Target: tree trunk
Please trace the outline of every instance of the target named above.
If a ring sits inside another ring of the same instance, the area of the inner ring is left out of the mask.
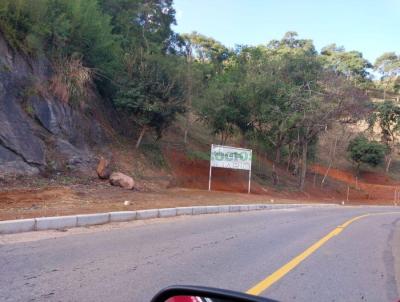
[[[224,131],[221,132],[220,145],[224,145],[225,137],[224,133],[225,135]]]
[[[276,148],[275,161],[278,165],[280,162],[281,157],[281,153],[280,146],[279,146]]]
[[[361,163],[357,163],[356,168],[356,176],[358,177],[360,173],[360,169]]]
[[[304,191],[305,187],[305,183],[307,168],[307,157],[308,147],[308,143],[306,140],[302,145],[302,162],[300,178],[300,185],[299,187],[301,191]]]
[[[389,155],[388,158],[385,171],[387,175],[389,173],[390,165],[391,165],[392,157],[393,156]]]
[[[293,160],[293,154],[295,150],[296,145],[291,146],[290,144],[289,146],[289,153],[287,162],[287,166],[286,171],[289,172],[290,170],[291,165]]]
[[[192,104],[192,75],[191,64],[192,60],[191,59],[191,54],[188,58],[187,80],[187,106],[186,119],[186,123],[184,133],[184,144],[187,144],[188,130],[189,132],[190,122],[190,115]]]
[[[147,126],[143,126],[143,127],[140,133],[138,140],[137,140],[135,148],[138,149],[140,145],[144,135],[147,129]]]
[[[336,137],[333,146],[333,150],[332,148],[330,154],[331,156],[330,161],[327,169],[321,182],[321,188],[325,182],[326,179],[333,164],[335,158],[336,150],[338,139],[338,137]]]
[[[184,143],[186,146],[187,142],[188,130],[188,128],[187,126],[184,132]]]
[[[278,185],[279,183],[279,178],[276,171],[274,162],[273,164],[272,167],[272,173],[273,185]]]

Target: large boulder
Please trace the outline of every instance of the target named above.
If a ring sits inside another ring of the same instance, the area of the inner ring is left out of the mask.
[[[110,181],[111,185],[115,186],[119,186],[125,189],[133,190],[135,184],[133,178],[124,174],[120,172],[115,172],[110,175]]]
[[[107,179],[109,178],[111,174],[110,161],[101,156],[98,164],[96,170],[97,174],[100,179]]]

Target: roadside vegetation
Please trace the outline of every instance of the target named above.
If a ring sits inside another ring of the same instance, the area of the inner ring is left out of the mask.
[[[311,40],[299,38],[296,32],[288,32],[279,40],[272,40],[258,46],[240,45],[233,49],[225,46],[214,39],[196,32],[185,34],[174,33],[172,26],[176,22],[173,0],[3,0],[0,4],[0,31],[14,49],[30,57],[45,56],[52,61],[54,75],[47,87],[62,101],[75,105],[84,102],[86,87],[94,85],[103,99],[117,108],[121,119],[129,121],[137,134],[130,138],[140,149],[144,136],[161,139],[165,130],[174,123],[179,115],[183,117],[184,136],[180,139],[185,145],[192,130],[193,117],[209,129],[216,142],[223,144],[232,139],[265,155],[277,165],[285,165],[290,173],[297,176],[299,189],[304,190],[309,159],[316,157],[319,137],[334,126],[349,127],[365,122],[369,125],[360,136],[352,140],[348,148],[348,158],[354,161],[357,172],[363,164],[375,166],[384,164],[387,173],[399,149],[398,140],[400,128],[400,54],[393,52],[384,53],[374,62],[368,62],[359,51],[349,51],[335,44],[328,45],[319,52]],[[381,75],[379,79],[373,79],[372,70]],[[162,159],[157,160],[163,166]]]

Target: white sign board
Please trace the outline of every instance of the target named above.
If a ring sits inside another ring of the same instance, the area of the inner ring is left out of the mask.
[[[209,192],[211,189],[212,167],[213,167],[244,170],[248,170],[249,172],[248,193],[250,193],[251,179],[252,150],[227,146],[217,145],[211,145],[210,167],[209,174]]]
[[[251,170],[252,150],[248,149],[239,148],[226,146],[216,145],[211,145],[211,166],[214,167],[234,169],[247,170]]]

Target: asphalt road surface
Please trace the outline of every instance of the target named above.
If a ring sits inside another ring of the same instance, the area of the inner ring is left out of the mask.
[[[64,232],[46,232],[0,236],[0,301],[123,301],[146,302],[161,288],[174,284],[200,285],[224,288],[245,292],[258,285],[260,295],[283,301],[398,301],[400,297],[400,208],[383,207],[339,207],[319,208],[309,208],[195,216],[126,223]],[[362,217],[347,225],[342,224],[364,213],[384,213]],[[289,270],[282,276],[272,274],[283,267]],[[271,282],[265,290],[262,281],[267,279]],[[341,225],[333,236],[327,235]],[[327,237],[321,245],[320,239]],[[297,261],[300,254],[304,259]]]

